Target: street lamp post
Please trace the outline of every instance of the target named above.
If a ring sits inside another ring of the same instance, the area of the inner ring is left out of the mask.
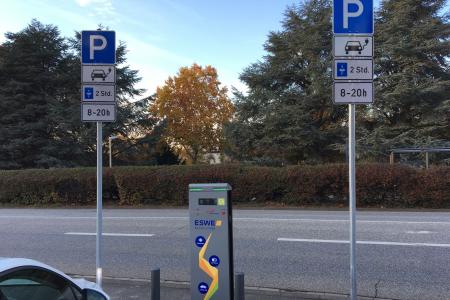
[[[109,167],[112,168],[112,140],[117,138],[117,136],[110,136],[109,139]]]

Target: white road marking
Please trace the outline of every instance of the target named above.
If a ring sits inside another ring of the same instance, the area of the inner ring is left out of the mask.
[[[422,230],[424,231],[406,231],[406,233],[411,234],[431,234],[432,232],[433,231],[428,231]]]
[[[357,241],[357,244],[368,245],[376,245],[399,246],[405,246],[428,247],[433,247],[450,248],[450,244],[423,243],[412,243],[400,242],[378,241]],[[347,244],[350,242],[346,240],[332,240],[310,239],[287,238],[286,238],[278,238],[277,241],[282,242],[294,242],[317,243],[321,243],[342,244]]]
[[[13,215],[9,216],[0,216],[0,219],[40,219],[63,220],[84,220],[82,219],[89,220],[96,220],[96,216],[36,216],[24,215],[26,216],[18,215]],[[103,219],[120,220],[162,220],[168,219],[181,220],[186,220],[190,218],[186,217],[123,217],[117,216],[119,217],[112,217],[104,216]]]
[[[101,235],[105,236],[124,237],[151,237],[155,235],[153,234],[135,234],[117,233],[104,233]],[[66,232],[65,235],[69,235],[86,236],[96,236],[96,233],[78,232]]]
[[[313,222],[334,223],[347,223],[350,221],[346,219],[325,219],[303,218],[286,218],[242,217],[234,217],[233,220],[238,221],[270,222],[308,222],[315,223]],[[0,219],[33,219],[56,220],[96,220],[96,216],[42,216],[20,215],[0,215]],[[401,224],[446,225],[450,225],[450,221],[410,221],[388,220],[360,220],[356,220],[358,224],[369,224],[373,223],[382,224]],[[103,220],[188,220],[190,217],[174,216],[166,216],[168,217],[160,216],[150,216],[146,217],[140,216],[132,217],[110,216],[104,216]]]
[[[270,221],[275,221],[273,222],[281,221],[296,222],[294,221],[303,222],[315,222],[338,223],[347,223],[350,221],[347,219],[321,219],[301,218],[291,219],[269,218],[233,218],[233,220],[256,221],[263,221],[261,222]],[[407,221],[385,220],[357,220],[357,223],[376,223],[399,224],[433,224],[450,225],[450,222],[444,221]]]

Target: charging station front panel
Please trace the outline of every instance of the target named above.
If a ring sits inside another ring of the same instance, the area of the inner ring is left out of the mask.
[[[229,184],[189,184],[189,193],[190,231],[189,247],[191,248],[191,300],[207,300],[211,299],[224,300],[233,299],[233,254],[232,231],[231,188]]]

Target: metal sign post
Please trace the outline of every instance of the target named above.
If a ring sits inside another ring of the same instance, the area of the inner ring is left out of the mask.
[[[97,221],[96,228],[97,232],[96,239],[96,282],[101,287],[103,274],[102,269],[102,203],[103,195],[102,191],[103,169],[103,143],[102,122],[114,122],[116,117],[116,108],[115,97],[116,89],[115,85],[116,81],[115,66],[115,31],[101,31],[82,31],[81,38],[82,45],[81,50],[81,120],[84,122],[96,122],[97,126],[97,170],[96,174],[97,178]]]
[[[356,148],[356,138],[355,134],[356,122],[356,104],[369,104],[373,102],[373,34],[374,30],[373,13],[373,0],[333,0],[333,53],[334,57],[333,68],[333,103],[338,104],[348,104],[349,110],[349,183],[350,251],[350,275],[351,289],[350,296],[351,300],[357,300],[356,242],[356,172],[355,168]]]
[[[102,261],[101,257],[102,241],[102,184],[103,174],[102,147],[103,145],[102,122],[97,122],[97,223],[96,230],[97,228],[96,243],[96,280],[98,285],[101,286],[102,280]]]
[[[350,225],[350,258],[351,300],[357,300],[356,258],[356,188],[355,153],[356,148],[355,145],[356,141],[355,132],[355,121],[356,109],[355,104],[349,104],[349,164],[349,203]]]

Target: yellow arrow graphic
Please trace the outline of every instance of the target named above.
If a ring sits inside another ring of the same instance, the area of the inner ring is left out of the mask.
[[[208,236],[208,237],[205,243],[201,249],[199,253],[199,265],[200,269],[204,272],[211,278],[212,278],[212,281],[209,288],[207,293],[204,298],[204,300],[210,300],[213,295],[215,294],[218,289],[219,278],[218,276],[219,274],[218,269],[210,265],[208,261],[204,258],[205,253],[207,249],[212,233]]]

